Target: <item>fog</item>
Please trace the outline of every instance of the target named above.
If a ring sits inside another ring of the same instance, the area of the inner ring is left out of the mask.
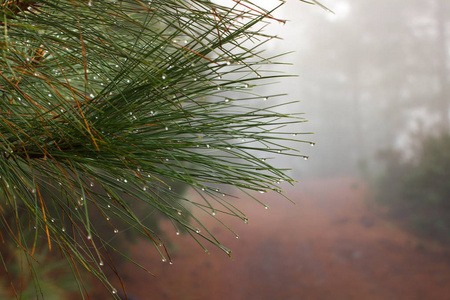
[[[295,175],[301,177],[348,175],[364,175],[378,171],[381,163],[379,153],[389,148],[402,149],[407,156],[413,135],[437,132],[443,127],[448,128],[447,73],[447,27],[445,17],[446,1],[352,1],[336,0],[322,3],[336,13],[330,13],[312,5],[306,5],[293,1],[288,1],[276,16],[289,21],[285,25],[275,24],[271,29],[284,39],[272,42],[268,50],[278,52],[282,49],[286,52],[295,51],[284,58],[294,66],[286,67],[286,73],[301,75],[297,78],[284,81],[278,88],[288,93],[291,98],[301,100],[298,110],[306,113],[308,124],[303,125],[301,131],[314,131],[313,139],[318,145],[313,149],[303,149],[312,158],[306,163],[298,163]]]

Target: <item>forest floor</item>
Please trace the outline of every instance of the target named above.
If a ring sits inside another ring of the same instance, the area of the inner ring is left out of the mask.
[[[175,230],[168,224],[162,224],[166,228],[173,264],[163,263],[151,244],[142,241],[132,247],[132,257],[157,276],[152,276],[129,263],[121,266],[121,274],[132,300],[255,300],[386,299],[450,299],[450,249],[417,237],[385,217],[383,211],[371,204],[370,195],[363,182],[353,179],[331,179],[302,182],[294,189],[287,191],[290,198],[295,201],[296,205],[277,195],[269,193],[257,196],[271,207],[267,210],[253,201],[242,199],[239,207],[248,215],[249,223],[225,217],[225,222],[239,235],[239,239],[211,217],[200,216],[218,239],[233,251],[231,260],[224,252],[206,243],[211,253],[206,254],[189,235],[175,235]]]

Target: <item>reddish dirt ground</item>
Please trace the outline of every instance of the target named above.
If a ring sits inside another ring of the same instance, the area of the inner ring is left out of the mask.
[[[201,217],[221,242],[233,250],[231,260],[225,253],[206,244],[212,253],[206,254],[190,236],[176,236],[173,228],[167,226],[173,264],[163,263],[151,244],[143,241],[132,247],[132,258],[157,275],[152,276],[128,263],[121,269],[127,289],[133,300],[242,300],[373,299],[450,299],[450,250],[418,238],[383,217],[381,213],[369,205],[367,189],[362,182],[351,179],[330,180],[303,182],[287,194],[298,204],[294,205],[283,198],[268,193],[259,198],[272,208],[267,210],[257,203],[243,199],[244,203],[239,206],[249,216],[249,224],[229,218],[223,220],[240,235],[239,239],[211,218]]]

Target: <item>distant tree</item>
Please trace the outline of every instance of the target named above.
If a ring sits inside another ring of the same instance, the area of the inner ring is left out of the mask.
[[[379,203],[386,206],[392,216],[401,221],[419,234],[447,245],[450,243],[450,185],[448,179],[450,175],[450,137],[447,133],[442,135],[422,137],[417,139],[418,146],[409,159],[405,159],[399,151],[391,151],[383,154],[386,165],[386,171],[378,179],[375,199]]]
[[[43,261],[34,262],[39,249],[48,248],[48,255],[66,258],[76,278],[81,294],[85,298],[82,268],[99,279],[116,299],[119,293],[104,273],[105,264],[116,271],[109,257],[110,250],[119,251],[109,241],[112,235],[121,235],[124,229],[131,229],[152,241],[164,262],[172,259],[155,228],[149,225],[148,219],[158,218],[155,214],[142,215],[142,209],[151,209],[171,221],[177,232],[185,231],[201,243],[207,240],[230,255],[230,250],[220,243],[191,213],[190,206],[205,211],[219,219],[221,214],[232,215],[247,223],[247,216],[236,207],[232,196],[220,188],[230,186],[246,192],[251,191],[283,193],[277,183],[281,180],[292,183],[293,179],[265,159],[281,155],[304,157],[299,151],[286,145],[285,141],[298,142],[293,133],[281,130],[285,125],[303,122],[297,115],[277,112],[277,105],[260,108],[258,102],[276,95],[258,95],[252,92],[253,86],[285,76],[269,72],[269,65],[276,62],[277,57],[263,57],[262,46],[272,38],[260,29],[269,22],[279,20],[255,1],[151,0],[84,0],[1,0],[0,19],[2,31],[0,66],[0,136],[1,140],[0,181],[1,188],[0,229],[3,244],[0,252],[6,271],[8,267],[8,246],[13,245],[22,251],[31,277],[36,280]],[[181,186],[189,186],[205,200],[197,203],[183,196]],[[36,281],[36,299],[45,297],[43,286]],[[21,297],[20,287],[15,286],[15,297]]]

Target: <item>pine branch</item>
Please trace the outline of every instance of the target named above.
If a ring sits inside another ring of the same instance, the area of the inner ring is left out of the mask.
[[[272,13],[248,1],[236,1],[232,7],[205,1],[160,1],[142,2],[137,0],[47,1],[18,1],[2,1],[3,38],[0,45],[2,53],[0,68],[0,117],[2,121],[0,127],[0,184],[6,206],[2,206],[1,232],[32,258],[38,237],[45,237],[49,250],[61,252],[81,281],[80,265],[98,278],[115,294],[116,289],[110,284],[103,271],[107,256],[105,248],[117,249],[109,241],[112,235],[120,234],[119,228],[131,228],[151,240],[165,261],[170,260],[169,253],[158,249],[164,244],[158,234],[134,208],[139,204],[172,221],[177,231],[186,231],[201,243],[205,240],[230,253],[195,217],[188,208],[192,205],[208,212],[233,215],[246,222],[248,218],[228,199],[232,198],[217,188],[222,185],[236,187],[245,191],[271,191],[282,193],[277,184],[280,180],[293,183],[293,179],[266,161],[265,156],[288,155],[307,158],[297,150],[286,146],[286,142],[303,142],[282,131],[285,126],[305,122],[299,116],[277,112],[279,106],[260,106],[263,101],[278,95],[255,95],[252,91],[253,86],[285,76],[271,72],[268,67],[277,57],[264,58],[261,47],[272,37],[263,32],[262,28],[275,18]],[[204,203],[192,202],[176,186],[191,187],[203,197]],[[108,234],[98,229],[107,226]]]

